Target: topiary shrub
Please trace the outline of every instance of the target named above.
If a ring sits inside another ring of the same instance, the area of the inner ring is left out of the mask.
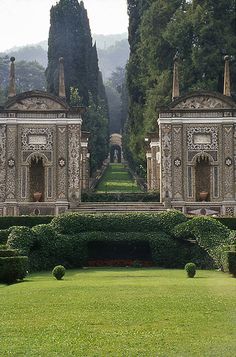
[[[0,281],[1,283],[10,284],[14,283],[18,280],[22,280],[26,275],[27,274],[28,262],[28,257],[22,256],[11,256],[9,257],[0,257]]]
[[[55,269],[52,270],[52,274],[57,280],[61,280],[65,274],[66,270],[64,267],[65,266],[59,265],[53,268]]]
[[[23,227],[14,227],[11,232],[8,238],[7,243],[7,247],[10,249],[17,249],[19,252],[19,254],[28,256],[29,253],[31,248],[32,248],[35,243],[35,236],[33,232],[30,228],[22,226]]]
[[[189,278],[194,278],[194,277],[196,273],[196,265],[193,263],[188,263],[185,265],[185,269]]]
[[[205,217],[196,217],[186,222],[180,224],[175,227],[173,231],[176,238],[187,237],[188,235],[195,238],[200,247],[204,248],[216,263],[218,267],[222,267],[222,256],[225,249],[225,245],[229,245],[232,240],[231,231],[225,226],[218,221],[213,218]]]

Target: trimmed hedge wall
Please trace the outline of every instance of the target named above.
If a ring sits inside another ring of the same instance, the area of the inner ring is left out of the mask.
[[[89,258],[87,248],[88,242],[95,241],[107,242],[116,241],[148,241],[150,245],[153,260],[156,265],[171,268],[177,267],[182,268],[190,259],[195,262],[198,266],[204,268],[214,266],[212,261],[203,249],[182,239],[175,239],[173,233],[174,227],[182,223],[187,223],[187,217],[178,211],[170,211],[156,214],[128,214],[83,215],[74,213],[62,215],[54,218],[51,224],[46,225],[44,224],[36,226],[31,229],[27,227],[15,227],[10,233],[7,244],[9,248],[18,249],[20,253],[29,256],[30,266],[31,270],[41,270],[50,269],[55,265],[60,264],[70,268],[86,265]]]
[[[122,214],[105,214],[97,215],[87,214],[81,215],[76,213],[64,214],[53,219],[51,225],[57,233],[71,235],[81,232],[97,231],[102,232],[157,232],[161,231],[168,234],[172,234],[174,227],[179,224],[187,221],[187,217],[179,211],[172,211],[153,214],[144,213]]]
[[[32,227],[41,224],[47,224],[51,222],[54,217],[52,216],[19,216],[15,217],[7,216],[5,217],[0,217],[0,230],[5,230],[11,227],[16,226],[23,226]]]
[[[88,243],[94,241],[106,242],[107,241],[111,242],[126,241],[132,242],[145,241],[149,242],[154,264],[161,267],[172,268],[182,268],[190,259],[196,263],[199,268],[208,268],[213,266],[213,262],[205,252],[195,244],[175,240],[167,234],[162,232],[143,233],[137,232],[131,232],[127,233],[121,232],[85,232],[74,235],[55,234],[51,227],[41,225],[32,229],[31,232],[32,235],[27,235],[27,240],[21,241],[21,252],[26,252],[29,257],[29,265],[31,270],[35,271],[51,269],[53,266],[61,264],[67,268],[76,268],[86,266],[89,259],[88,250]],[[19,246],[16,242],[17,238],[15,232],[11,237],[11,240],[7,243],[11,246]]]
[[[0,257],[0,282],[3,283],[10,284],[16,282],[17,280],[21,280],[25,277],[27,273],[28,261],[28,257],[24,256],[11,256],[9,257]]]
[[[82,202],[160,202],[160,194],[158,193],[101,193],[89,192],[87,193],[82,193]]]

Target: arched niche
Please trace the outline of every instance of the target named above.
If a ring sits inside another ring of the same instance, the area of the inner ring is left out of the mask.
[[[122,150],[120,146],[118,145],[112,145],[110,149],[110,159],[111,163],[121,163],[122,154]]]
[[[44,160],[42,157],[38,156],[32,156],[29,165],[29,188],[30,200],[33,201],[44,201],[45,199],[45,169]]]
[[[195,200],[198,201],[211,201],[212,197],[212,166],[213,160],[211,156],[209,154],[205,153],[201,153],[201,154],[196,155],[193,161],[194,162],[195,180]]]

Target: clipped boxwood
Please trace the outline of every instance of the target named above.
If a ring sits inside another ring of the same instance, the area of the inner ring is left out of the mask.
[[[189,262],[191,263],[187,263],[185,266],[185,269],[189,278],[194,278],[194,277],[196,274],[196,267],[195,263]]]
[[[5,217],[0,217],[0,230],[5,230],[13,226],[21,226],[32,227],[41,224],[48,224],[52,221],[53,217],[54,216],[13,216],[15,217],[7,216],[3,216]]]
[[[21,280],[25,277],[27,273],[28,263],[28,257],[22,256],[11,256],[9,257],[0,257],[0,281],[1,283],[10,284],[16,282],[17,280]]]
[[[97,231],[108,232],[156,232],[163,231],[168,234],[172,233],[173,229],[177,224],[188,221],[185,215],[178,211],[172,210],[174,211],[164,212],[153,214],[138,213],[124,214],[102,214],[98,215],[88,214],[83,215],[75,213],[64,214],[53,219],[51,223],[57,233],[72,235],[81,232]]]
[[[225,251],[223,255],[223,269],[225,272],[229,272],[231,274],[235,277],[236,277],[236,251]]]
[[[52,271],[52,275],[58,280],[61,280],[65,274],[66,270],[64,266],[60,265],[57,266],[56,265]]]
[[[104,193],[88,192],[86,193],[82,193],[82,202],[160,202],[160,194],[158,193]]]
[[[174,229],[174,233],[175,237],[180,238],[189,236],[190,237],[194,237],[199,245],[206,250],[216,263],[218,267],[222,267],[222,262],[223,254],[225,250],[225,246],[230,244],[232,239],[231,231],[225,226],[218,221],[213,218],[199,216],[178,225]]]
[[[30,228],[21,226],[23,227],[14,227],[11,232],[8,238],[7,245],[8,249],[17,249],[21,255],[28,255],[30,250],[34,245],[35,241],[35,236],[33,232]]]

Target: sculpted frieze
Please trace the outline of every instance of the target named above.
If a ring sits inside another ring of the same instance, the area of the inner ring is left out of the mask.
[[[230,105],[218,98],[217,98],[209,96],[202,96],[197,96],[191,97],[185,99],[179,103],[173,108],[177,109],[228,109]]]
[[[47,110],[64,110],[65,108],[59,103],[48,98],[38,97],[30,97],[32,98],[27,98],[19,100],[15,103],[11,105],[9,109],[16,110],[27,110],[31,111],[34,110],[38,111]]]
[[[52,151],[53,149],[53,130],[50,128],[24,128],[21,133],[22,149],[24,151]]]

